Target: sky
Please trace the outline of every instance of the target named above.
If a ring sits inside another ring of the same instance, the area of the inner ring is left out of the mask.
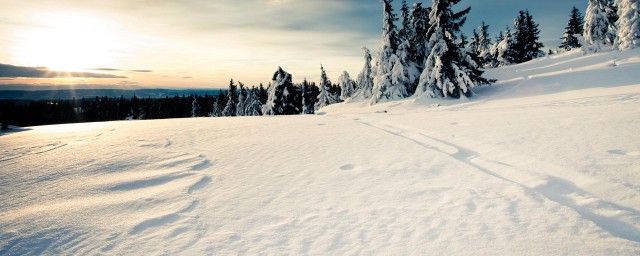
[[[268,83],[273,73],[279,66],[293,75],[294,82],[301,82],[304,78],[318,82],[322,64],[331,80],[336,81],[343,71],[348,71],[354,79],[364,65],[362,46],[367,46],[374,54],[378,49],[382,25],[382,6],[378,0],[187,0],[180,1],[116,0],[4,0],[0,12],[0,84],[18,84],[47,86],[72,85],[76,87],[159,88],[226,88],[232,78],[249,86]],[[582,13],[586,8],[588,0],[462,0],[455,8],[460,9],[472,6],[463,32],[468,35],[484,20],[490,27],[491,37],[512,23],[519,10],[528,9],[536,22],[540,24],[541,40],[547,47],[557,47],[572,7],[576,6]],[[401,0],[395,0],[394,5],[398,13]],[[430,7],[431,1],[426,0],[422,4]]]

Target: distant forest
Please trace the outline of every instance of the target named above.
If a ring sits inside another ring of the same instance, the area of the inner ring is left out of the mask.
[[[262,85],[247,90],[241,82],[239,90],[232,79],[228,89],[220,91],[217,95],[206,94],[202,95],[194,94],[160,98],[140,98],[136,96],[128,97],[123,96],[117,97],[98,96],[89,98],[46,100],[22,100],[10,99],[0,100],[0,122],[4,131],[10,125],[22,127],[57,124],[124,120],[137,120],[202,117],[241,116],[256,116],[261,115],[269,97],[267,89]],[[295,112],[284,114],[313,114],[319,91],[315,83],[310,83],[306,81],[301,84],[292,84],[289,92],[292,106],[294,105]],[[338,85],[332,85],[330,91],[331,95],[340,95],[340,89]]]

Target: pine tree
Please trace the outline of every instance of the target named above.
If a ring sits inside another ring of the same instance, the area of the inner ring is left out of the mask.
[[[616,29],[615,22],[617,19],[615,8],[610,0],[589,0],[589,4],[586,13],[584,27],[584,35],[583,33],[584,40],[583,51],[588,52],[597,52],[601,51],[603,45],[613,45],[616,37]]]
[[[536,58],[544,56],[544,52],[540,49],[545,46],[538,41],[540,32],[538,28],[539,25],[534,22],[532,17],[528,11],[520,11],[519,14],[514,23],[514,29],[512,33],[513,40],[513,49],[515,53],[514,59],[514,63],[521,63],[529,61]]]
[[[214,117],[220,117],[221,113],[221,111],[218,105],[217,98],[216,96],[212,104],[212,112],[207,116]]]
[[[466,20],[465,16],[469,13],[470,7],[456,13],[452,11],[453,5],[457,4],[460,0],[434,0],[431,8],[429,28],[428,32],[431,36],[428,43],[428,48],[431,49],[425,63],[425,68],[420,77],[420,81],[415,94],[419,97],[447,97],[458,98],[463,95],[468,97],[472,95],[471,87],[489,83],[489,81],[481,77],[482,72],[477,68],[477,64],[472,61],[459,47],[459,42],[457,42],[457,35],[460,34],[460,29]]]
[[[515,51],[514,46],[515,40],[514,42],[512,31],[507,27],[503,35],[502,40],[498,43],[496,51],[496,62],[497,66],[505,66],[510,65],[517,62],[516,58],[517,54]]]
[[[403,0],[401,9],[402,27],[398,36],[399,44],[396,54],[397,58],[393,66],[392,70],[391,83],[395,85],[400,85],[405,87],[405,92],[397,92],[400,94],[407,94],[402,97],[410,95],[415,91],[420,73],[418,65],[414,60],[415,56],[414,47],[411,46],[411,38],[414,38],[415,30],[412,25],[408,7],[407,8],[406,0]]]
[[[372,59],[369,49],[363,46],[365,63],[362,70],[359,74],[356,83],[356,91],[353,96],[353,98],[362,99],[368,99],[372,97],[373,81],[371,61]]]
[[[584,19],[578,9],[574,6],[571,12],[570,18],[563,34],[562,41],[560,48],[564,49],[564,50],[568,51],[572,49],[580,48],[582,45],[579,38],[584,32]]]
[[[247,95],[247,93],[244,87],[244,84],[240,82],[238,82],[240,89],[238,97],[238,102],[236,107],[237,111],[236,115],[239,116],[245,116],[245,110]]]
[[[331,82],[327,77],[326,73],[322,65],[321,66],[321,75],[319,87],[319,92],[315,106],[315,110],[319,110],[319,109],[332,104],[336,103],[336,99],[332,93]]]
[[[192,96],[193,100],[192,102],[191,117],[197,117],[198,115],[198,104],[197,99],[195,94],[193,95]]]
[[[340,99],[344,101],[351,97],[353,95],[355,82],[351,79],[349,73],[345,70],[342,75],[339,78],[339,80],[341,91]]]
[[[410,57],[413,62],[416,63],[418,70],[420,71],[424,68],[424,64],[427,53],[426,47],[428,39],[429,15],[431,8],[423,8],[421,3],[414,3],[411,12],[411,27],[413,28],[413,32],[410,35],[410,44],[411,49],[410,53],[413,55]]]
[[[502,42],[504,40],[504,36],[503,31],[500,31],[498,35],[496,36],[495,41],[491,46],[490,49],[489,59],[487,64],[487,68],[488,67],[494,68],[497,67],[501,64],[498,60],[499,54],[500,56],[499,46]]]
[[[314,114],[315,112],[315,106],[317,98],[319,94],[319,90],[315,83],[309,83],[307,79],[305,78],[302,84],[302,105],[303,109],[302,113],[305,114]]]
[[[268,93],[266,89],[264,87],[262,83],[260,83],[258,89],[258,95],[261,103],[264,105],[266,104],[268,97]]]
[[[374,86],[372,92],[372,97],[369,104],[375,104],[384,101],[403,98],[408,96],[406,84],[394,84],[392,76],[394,76],[394,65],[402,65],[402,61],[397,58],[396,54],[399,45],[399,41],[394,23],[397,19],[393,13],[393,10],[391,4],[393,0],[382,0],[383,8],[383,26],[382,41],[380,47],[376,73],[374,79]],[[397,67],[395,74],[398,75],[403,68]],[[399,64],[395,62],[400,62]]]
[[[227,103],[223,111],[222,115],[227,117],[232,116],[236,116],[237,112],[237,108],[238,98],[236,94],[237,87],[234,83],[233,79],[231,79],[228,92],[227,93]]]
[[[297,93],[297,89],[292,82],[292,76],[281,68],[279,67],[277,71],[275,72],[271,82],[267,90],[268,96],[267,102],[263,107],[263,115],[288,115],[299,114],[300,110],[296,107],[295,98]]]
[[[618,29],[617,34],[616,44],[620,50],[624,50],[633,49],[640,46],[640,0],[617,0],[618,15],[619,17],[617,24]]]
[[[477,35],[477,41],[475,44],[475,50],[472,46],[473,53],[474,52],[478,59],[478,64],[481,66],[487,66],[491,61],[491,48],[490,50],[492,44],[491,39],[488,32],[489,25],[486,25],[483,20],[481,24],[478,28],[478,32],[476,36],[474,29],[474,39]]]
[[[247,116],[261,116],[262,114],[262,105],[259,98],[259,89],[258,89],[254,87],[250,90],[247,91],[247,96],[244,113]]]

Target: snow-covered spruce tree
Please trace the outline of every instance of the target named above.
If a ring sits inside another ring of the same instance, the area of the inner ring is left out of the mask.
[[[544,56],[544,52],[541,50],[544,46],[542,43],[538,42],[540,32],[538,28],[539,25],[534,22],[532,17],[528,11],[523,11],[521,10],[518,17],[514,20],[514,29],[512,33],[513,41],[513,49],[515,53],[514,57],[514,63],[521,63],[529,61],[536,58]]]
[[[616,44],[620,50],[633,49],[640,46],[640,0],[617,0],[618,15],[619,17],[617,23],[617,35]]]
[[[327,77],[326,73],[322,65],[321,66],[321,75],[319,87],[319,92],[315,106],[314,106],[316,111],[326,106],[336,103],[336,99],[334,96],[331,92],[332,91],[331,86],[332,86],[331,82]]]
[[[275,73],[267,91],[268,97],[266,103],[263,108],[263,115],[290,115],[299,114],[300,110],[296,107],[295,100],[297,89],[292,82],[292,76],[281,68],[279,67]]]
[[[372,97],[373,82],[371,61],[372,59],[369,48],[363,47],[364,53],[364,58],[365,62],[362,70],[359,74],[357,78],[356,85],[356,90],[353,96],[354,99],[368,99]]]
[[[610,46],[615,43],[616,31],[615,20],[617,20],[617,15],[614,7],[610,0],[589,0],[589,4],[586,11],[583,36],[584,38],[583,51],[588,52],[597,52],[602,51],[602,46],[608,45]]]
[[[233,79],[231,79],[228,92],[227,93],[227,103],[222,113],[223,116],[227,117],[232,116],[236,116],[237,112],[237,108],[238,98],[236,94],[237,87],[234,83]]]
[[[341,100],[345,101],[346,100],[352,96],[354,92],[354,86],[355,82],[351,79],[349,73],[345,70],[342,75],[339,78],[339,83],[341,90],[341,94],[340,96]]]
[[[396,19],[391,4],[392,0],[382,0],[383,8],[383,24],[382,41],[380,47],[376,73],[373,80],[374,84],[370,104],[374,104],[385,101],[404,98],[408,96],[406,84],[393,83],[394,70],[394,65],[399,61],[396,53],[399,43],[398,37],[394,23]],[[395,74],[399,74],[397,70]]]
[[[192,102],[191,117],[197,117],[198,109],[198,104],[197,99],[195,94],[193,95],[192,96],[193,99]]]
[[[258,90],[255,87],[250,90],[247,91],[247,95],[245,107],[244,112],[245,116],[258,116],[262,115],[262,104],[260,101],[258,94]]]
[[[562,41],[560,48],[564,49],[564,50],[568,51],[572,49],[580,48],[582,45],[580,42],[580,38],[584,31],[584,19],[582,15],[578,9],[574,6],[571,12],[570,18],[563,34]]]
[[[459,44],[456,37],[460,33],[460,29],[466,20],[465,16],[471,9],[467,8],[455,14],[452,10],[453,5],[457,4],[461,0],[434,0],[432,4],[429,32],[431,36],[428,43],[428,48],[431,50],[426,60],[424,69],[420,77],[420,81],[415,94],[419,97],[447,97],[458,98],[463,95],[468,97],[472,95],[471,87],[489,83],[490,82],[481,77],[482,71],[478,70],[476,65],[471,64],[470,58],[459,49]]]
[[[515,41],[514,42],[512,31],[507,27],[505,31],[501,41],[497,44],[496,55],[496,62],[497,66],[507,66],[516,63],[516,58],[515,60],[517,54],[514,49],[514,45]]]
[[[399,44],[396,54],[397,58],[392,69],[392,84],[399,85],[404,85],[406,89],[406,96],[413,94],[415,91],[420,73],[418,66],[413,59],[415,55],[414,49],[411,46],[411,41],[412,35],[415,31],[411,22],[411,19],[408,8],[406,4],[406,0],[403,0],[401,9],[402,27],[398,36]]]
[[[483,67],[488,65],[491,61],[491,49],[492,43],[489,37],[488,31],[489,25],[486,25],[483,20],[481,24],[478,28],[478,32],[474,29],[473,33],[472,40],[469,47],[470,47],[473,53],[478,59],[478,64]]]
[[[490,51],[489,60],[487,66],[488,67],[494,68],[499,66],[498,58],[499,54],[499,47],[500,43],[504,40],[504,36],[503,31],[500,31],[498,35],[496,36],[495,41],[490,47]]]
[[[244,84],[240,82],[238,82],[240,89],[238,96],[238,102],[236,108],[237,110],[236,115],[239,116],[245,116],[245,107],[246,103],[247,93],[244,87]]]
[[[409,37],[412,56],[410,56],[412,61],[416,64],[419,71],[420,71],[424,68],[424,64],[428,49],[426,49],[428,38],[429,18],[429,14],[432,8],[423,8],[421,3],[414,3],[411,12],[411,26],[413,29],[412,33],[410,39]]]

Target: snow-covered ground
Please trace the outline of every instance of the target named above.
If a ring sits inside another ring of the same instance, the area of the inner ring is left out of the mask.
[[[316,116],[210,118],[94,123],[35,127],[0,136],[0,255],[45,254],[173,255],[300,254],[323,255],[359,254],[406,255],[639,255],[640,250],[640,50],[584,55],[578,52],[552,56],[519,65],[487,71],[486,76],[502,80],[496,85],[476,89],[477,97],[464,101],[439,101],[415,102],[411,99],[372,106],[359,102],[329,106]]]

